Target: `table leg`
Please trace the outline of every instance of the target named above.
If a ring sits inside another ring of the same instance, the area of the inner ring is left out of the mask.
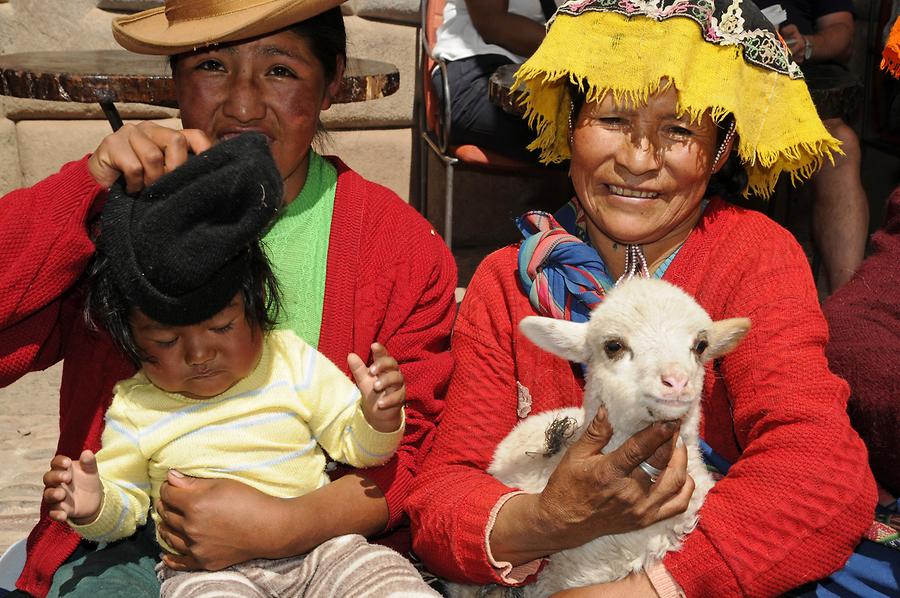
[[[101,101],[100,105],[114,132],[123,126],[123,122],[113,102],[109,101]]]

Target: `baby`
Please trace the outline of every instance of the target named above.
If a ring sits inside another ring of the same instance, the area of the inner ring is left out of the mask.
[[[51,519],[67,523],[86,539],[105,543],[132,535],[145,519],[171,469],[195,477],[229,477],[283,499],[300,496],[328,483],[325,450],[330,457],[358,468],[382,464],[393,455],[404,433],[405,382],[395,360],[376,342],[370,368],[354,353],[347,358],[356,386],[333,363],[290,331],[272,329],[279,299],[276,282],[259,241],[282,201],[281,178],[262,135],[242,135],[216,145],[160,179],[135,198],[114,187],[102,215],[98,254],[92,267],[87,311],[142,368],[136,375],[116,385],[102,438],[102,449],[95,454],[86,449],[77,461],[57,454],[43,480]],[[301,595],[318,569],[303,566],[305,556],[285,559],[248,561],[220,572],[179,573],[159,564],[162,596],[188,595],[201,589],[216,594]],[[435,596],[405,559],[387,548],[367,544],[361,537],[345,536],[330,541],[329,559],[351,550],[360,564],[358,578],[391,569],[405,589],[419,586],[421,596]],[[163,550],[175,551],[156,535]]]

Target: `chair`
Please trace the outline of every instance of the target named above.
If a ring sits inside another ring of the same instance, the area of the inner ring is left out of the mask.
[[[24,537],[10,546],[0,557],[0,597],[7,591],[12,591],[15,587],[15,583],[20,575],[25,565],[26,549],[26,539]]]
[[[443,236],[447,245],[452,249],[453,228],[453,177],[456,169],[473,170],[489,174],[541,176],[546,173],[545,169],[501,155],[495,152],[473,145],[453,146],[449,144],[451,116],[450,101],[441,102],[432,84],[431,73],[435,65],[441,69],[444,89],[443,98],[449,99],[449,86],[446,62],[432,54],[437,32],[443,20],[444,0],[420,0],[420,41],[417,57],[418,80],[417,85],[421,92],[421,101],[417,103],[417,118],[419,133],[418,146],[420,210],[427,218],[428,190],[428,148],[443,162],[445,171],[444,226]]]

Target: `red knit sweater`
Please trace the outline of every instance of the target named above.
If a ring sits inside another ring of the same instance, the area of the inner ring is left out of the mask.
[[[754,326],[746,339],[707,376],[704,389],[702,434],[715,450],[735,464],[726,478],[713,487],[701,511],[699,525],[679,552],[667,554],[664,564],[690,597],[773,596],[802,583],[823,577],[842,566],[872,520],[876,490],[866,462],[866,450],[846,416],[847,384],[829,372],[823,351],[827,333],[805,256],[790,234],[766,217],[713,200],[664,276],[693,295],[714,319],[747,316]],[[531,413],[581,404],[582,391],[570,363],[543,352],[518,333],[517,323],[534,312],[515,275],[517,247],[507,247],[489,256],[475,274],[455,323],[452,345],[456,366],[435,442],[416,479],[407,506],[411,521],[414,549],[432,571],[449,579],[479,583],[501,583],[486,554],[485,530],[490,510],[509,489],[484,472],[497,445],[517,423],[517,396],[527,390],[532,399]]]
[[[390,190],[361,178],[337,159],[332,159],[339,175],[330,237],[323,317],[318,349],[347,372],[346,355],[352,351],[366,357],[374,340],[384,343],[400,364],[407,381],[406,434],[397,455],[383,467],[364,470],[386,495],[390,513],[390,529],[400,521],[413,474],[419,465],[418,450],[427,445],[442,407],[441,398],[452,369],[452,358],[446,347],[455,310],[456,267],[450,252],[428,223]],[[88,331],[81,323],[81,275],[94,250],[86,232],[95,198],[102,195],[82,160],[64,166],[61,171],[31,188],[15,191],[0,199],[0,290],[0,386],[5,386],[30,371],[43,369],[64,358],[60,400],[60,429],[59,452],[76,458],[85,447],[97,451],[113,384],[133,374],[135,370],[105,336]],[[28,538],[28,560],[17,587],[38,596],[45,596],[57,567],[72,553],[80,538],[69,526],[50,521],[43,505],[41,519]]]
[[[833,370],[847,380],[852,390],[848,410],[853,425],[859,432],[869,449],[870,464],[878,482],[894,496],[900,496],[900,187],[889,198],[884,228],[872,236],[873,253],[864,262],[851,281],[829,297],[823,308],[832,334],[825,351]]]

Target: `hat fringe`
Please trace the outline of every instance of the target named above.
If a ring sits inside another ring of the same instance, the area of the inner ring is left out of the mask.
[[[809,178],[841,145],[827,131],[818,116],[804,81],[746,63],[738,46],[719,46],[703,40],[696,22],[683,17],[659,21],[607,12],[588,12],[578,16],[558,15],[541,47],[516,73],[516,86],[525,88],[525,117],[538,136],[528,148],[540,151],[542,162],[560,162],[570,157],[568,119],[571,106],[570,85],[591,102],[600,101],[610,92],[617,102],[646,104],[650,96],[671,86],[678,91],[680,111],[696,121],[708,113],[716,123],[733,114],[737,133],[737,152],[749,174],[748,192],[768,198],[782,172],[789,173],[793,183]]]

